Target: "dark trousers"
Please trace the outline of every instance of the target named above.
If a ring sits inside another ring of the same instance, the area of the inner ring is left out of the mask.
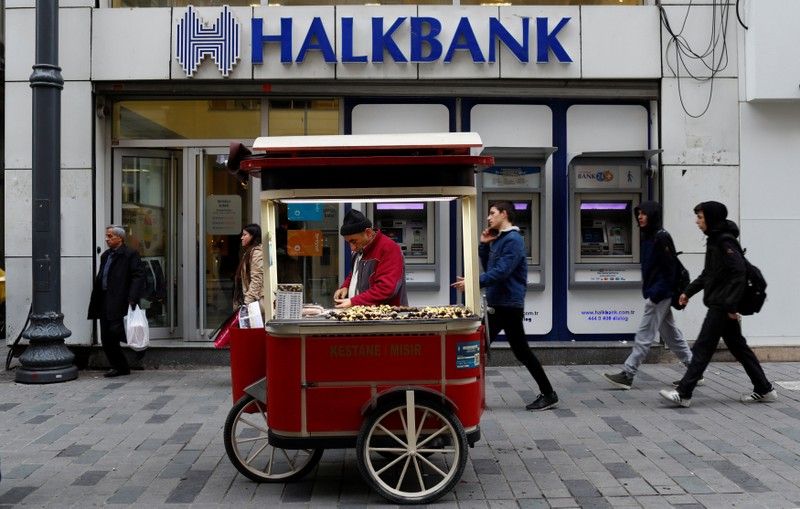
[[[731,319],[725,311],[717,309],[709,309],[700,331],[699,335],[692,349],[693,356],[688,368],[677,389],[682,398],[691,398],[694,389],[709,364],[721,337],[731,353],[742,366],[752,382],[754,392],[764,394],[772,390],[772,386],[766,377],[757,357],[747,344],[746,339],[742,336],[740,323],[738,319]]]
[[[523,364],[528,370],[538,385],[540,392],[546,396],[554,392],[541,364],[529,346],[524,331],[523,324],[524,310],[520,308],[494,306],[494,313],[487,314],[490,339],[492,343],[501,330],[505,331],[506,337],[517,360]]]
[[[119,319],[109,320],[104,317],[100,317],[100,323],[101,343],[111,368],[123,371],[129,371],[129,366],[127,360],[119,343],[126,343],[126,339],[124,327],[123,319]]]

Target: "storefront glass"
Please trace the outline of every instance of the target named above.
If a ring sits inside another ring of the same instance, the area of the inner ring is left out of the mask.
[[[209,100],[186,100],[120,101],[115,103],[111,137],[115,140],[190,139],[251,139],[259,136],[261,121],[261,99],[211,99]]]

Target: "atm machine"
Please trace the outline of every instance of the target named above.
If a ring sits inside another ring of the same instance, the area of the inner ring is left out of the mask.
[[[545,277],[544,234],[546,227],[545,201],[546,189],[545,169],[548,159],[557,149],[553,147],[538,148],[508,147],[486,147],[481,154],[495,157],[495,166],[486,169],[479,177],[480,217],[485,218],[492,203],[503,200],[511,202],[514,206],[515,214],[514,226],[519,227],[524,242],[528,264],[528,289],[541,292],[545,287]]]
[[[638,286],[641,282],[641,274],[639,264],[639,227],[632,211],[640,202],[647,199],[651,173],[648,163],[657,150],[644,151],[583,153],[570,161],[570,258],[571,262],[570,287]]]
[[[367,204],[367,216],[371,219],[373,226],[399,245],[405,260],[407,286],[409,290],[422,289],[438,289],[440,283],[439,272],[439,262],[436,256],[436,240],[435,231],[437,202],[429,201],[406,201],[398,202],[387,201]]]
[[[642,202],[650,199],[654,172],[651,168],[649,160],[661,150],[581,153],[569,161],[569,250],[570,256],[567,313],[568,329],[574,333],[622,333],[635,332],[641,305],[641,277],[639,243],[639,226],[632,210]]]

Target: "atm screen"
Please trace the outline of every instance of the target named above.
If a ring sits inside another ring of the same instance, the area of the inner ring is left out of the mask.
[[[379,231],[385,235],[399,244],[403,243],[403,228],[383,228]]]
[[[599,227],[587,227],[582,229],[582,244],[605,244],[606,242],[603,228]]]

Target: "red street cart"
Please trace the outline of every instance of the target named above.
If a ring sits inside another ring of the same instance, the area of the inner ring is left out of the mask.
[[[359,470],[369,486],[394,503],[429,503],[447,493],[460,479],[467,460],[467,448],[480,439],[480,418],[485,407],[484,378],[484,337],[479,296],[477,250],[478,232],[475,173],[492,164],[492,158],[472,154],[482,146],[476,133],[435,133],[427,134],[325,136],[258,138],[253,153],[233,146],[229,167],[261,176],[262,227],[275,239],[277,205],[281,202],[311,202],[457,200],[461,205],[463,252],[466,282],[464,307],[446,305],[436,308],[378,309],[350,315],[336,311],[313,318],[285,319],[277,317],[272,300],[278,288],[277,267],[265,260],[265,331],[253,330],[231,340],[231,364],[235,402],[224,427],[225,448],[232,462],[241,473],[257,482],[283,482],[302,478],[317,465],[325,448],[355,448]],[[270,242],[270,260],[276,260],[275,244]]]

